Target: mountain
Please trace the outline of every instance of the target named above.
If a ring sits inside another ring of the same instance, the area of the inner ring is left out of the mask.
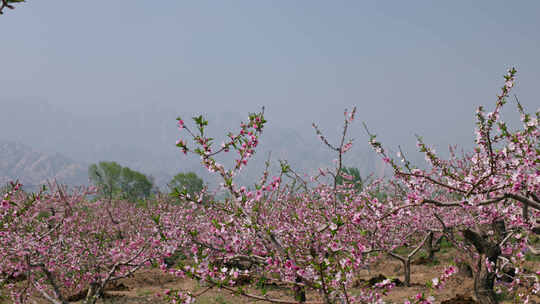
[[[0,135],[0,140],[8,141],[0,151],[0,181],[16,178],[25,179],[27,184],[37,184],[54,177],[70,185],[87,184],[87,165],[101,161],[113,161],[153,177],[155,184],[163,190],[176,173],[193,171],[213,188],[220,183],[219,178],[207,172],[200,164],[200,158],[193,155],[184,156],[174,144],[178,138],[188,139],[187,133],[178,131],[175,118],[180,115],[190,124],[192,117],[202,113],[209,121],[207,133],[214,137],[217,144],[224,140],[228,131],[237,132],[239,122],[246,119],[247,113],[228,112],[214,113],[187,112],[180,107],[126,105],[122,112],[109,109],[96,109],[85,111],[73,108],[62,108],[41,100],[8,99],[0,100],[3,112],[0,121],[0,130],[13,130]],[[266,118],[269,122],[261,136],[260,145],[253,159],[237,178],[237,183],[250,186],[259,179],[264,169],[266,160],[271,152],[271,175],[279,175],[279,160],[287,160],[293,169],[300,174],[316,174],[319,167],[332,167],[336,155],[319,140],[311,126],[289,128],[276,113],[268,112]],[[351,136],[356,138],[354,147],[344,158],[345,165],[360,168],[363,176],[378,170],[380,161],[367,144],[367,140],[357,125]],[[320,126],[331,142],[336,143],[341,132],[341,124],[328,124]],[[235,152],[218,157],[218,161],[228,167],[233,163]]]
[[[76,162],[58,153],[50,155],[34,151],[30,147],[16,142],[8,141],[0,141],[0,183],[3,184],[13,180],[18,180],[29,189],[36,189],[39,185],[48,183],[47,181],[55,180],[59,183],[73,186],[88,184],[87,165],[85,164]]]

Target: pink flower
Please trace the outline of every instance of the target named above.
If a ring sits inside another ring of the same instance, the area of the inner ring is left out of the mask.
[[[334,242],[333,241],[330,245],[330,249],[335,252],[340,250],[341,248],[338,243]]]

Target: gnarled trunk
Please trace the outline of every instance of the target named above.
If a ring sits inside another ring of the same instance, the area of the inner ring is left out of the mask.
[[[435,240],[434,235],[432,231],[428,236],[426,243],[426,250],[428,253],[427,261],[430,262],[434,262],[435,258],[435,253],[440,251],[441,249],[441,243],[444,236],[445,235],[441,235],[441,236]]]
[[[486,260],[492,260],[484,255],[482,255],[478,263],[476,272],[474,274],[474,293],[476,298],[479,303],[484,304],[497,304],[498,300],[496,299],[496,295],[494,291],[494,285],[496,276],[494,271],[489,270],[486,264]]]
[[[499,244],[488,240],[485,235],[483,235],[479,232],[468,229],[462,232],[466,240],[473,244],[479,254],[479,258],[476,267],[473,271],[474,281],[474,293],[477,301],[481,304],[497,304],[498,302],[494,289],[495,277],[496,279],[495,270],[497,266],[498,257],[502,254]],[[493,225],[498,234],[502,235],[505,233],[504,222],[494,222]]]
[[[84,304],[95,304],[102,293],[102,290],[100,284],[96,282],[92,282],[88,290],[86,297],[84,301]]]

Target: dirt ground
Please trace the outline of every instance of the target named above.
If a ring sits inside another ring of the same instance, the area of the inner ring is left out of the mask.
[[[464,304],[475,303],[472,298],[473,294],[473,280],[465,275],[456,274],[448,281],[445,288],[441,290],[430,291],[426,284],[439,275],[449,264],[453,256],[452,251],[438,254],[438,263],[426,265],[413,263],[411,270],[411,287],[399,286],[394,287],[384,299],[388,303],[403,303],[408,297],[412,297],[418,293],[432,294],[435,298],[437,303],[452,304]],[[166,302],[155,294],[162,294],[168,289],[174,289],[189,290],[193,292],[201,292],[207,288],[188,278],[178,278],[168,275],[157,269],[146,269],[137,273],[132,277],[121,280],[107,291],[104,299],[100,300],[99,304],[143,304],[154,303],[158,304]],[[364,282],[381,275],[388,278],[403,281],[403,269],[399,261],[392,259],[387,259],[375,265],[369,270],[363,270],[358,276],[359,282]],[[196,299],[198,304],[241,304],[254,303],[255,301],[245,297],[233,295],[226,291],[215,288],[207,291]],[[293,300],[292,291],[277,287],[269,289],[268,294],[274,298],[287,299]],[[320,301],[318,294],[308,291],[307,296],[307,301]],[[540,269],[540,262],[536,261],[530,264],[531,269]],[[507,295],[500,303],[513,303]],[[530,303],[540,303],[540,297],[535,296]],[[350,292],[354,295],[354,289]]]
[[[121,290],[107,291],[108,297],[102,301],[103,304],[152,303],[165,303],[155,295],[169,289],[180,289],[198,292],[206,289],[197,282],[189,279],[180,279],[164,274],[158,270],[146,270],[130,278],[123,280],[120,284]],[[406,298],[412,297],[418,293],[429,293],[430,291],[426,284],[439,275],[449,264],[453,257],[453,252],[438,253],[439,264],[419,265],[413,263],[411,267],[411,287],[401,286],[394,287],[384,299],[388,303],[403,303]],[[473,279],[456,273],[447,283],[445,289],[432,291],[432,294],[435,298],[437,303],[454,304],[464,304],[475,303],[472,298],[473,294]],[[393,259],[387,259],[368,270],[363,271],[358,275],[359,280],[369,280],[381,274],[388,278],[404,281],[402,263]],[[232,295],[227,291],[216,289],[211,289],[196,299],[199,304],[225,304],[230,303],[239,304],[256,302],[244,297]],[[286,299],[293,299],[292,291],[276,289],[269,291],[270,296]],[[308,301],[316,301],[320,299],[316,293],[308,292]],[[533,269],[540,269],[540,262],[530,264]],[[540,297],[534,297],[531,303],[540,303]],[[512,303],[511,299],[505,299],[500,303]]]

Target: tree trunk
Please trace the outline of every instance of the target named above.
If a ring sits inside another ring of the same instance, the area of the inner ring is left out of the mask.
[[[306,295],[305,288],[304,286],[296,285],[294,288],[295,300],[296,300],[300,303],[305,303],[306,299]],[[301,283],[302,281],[301,277],[297,276],[295,282],[297,283]]]
[[[474,294],[480,304],[498,304],[494,290],[495,274],[495,268],[497,267],[498,257],[502,254],[499,244],[494,242],[489,241],[486,237],[478,232],[468,229],[462,232],[466,240],[473,244],[479,254],[479,258],[476,269],[474,269]],[[505,231],[504,226],[504,222],[494,222],[497,226],[496,231],[502,235]],[[491,263],[493,265],[490,270],[488,268],[487,263]]]
[[[90,284],[87,295],[84,301],[84,304],[95,304],[97,300],[100,296],[100,286],[98,283],[94,282]]]
[[[435,257],[435,253],[440,251],[441,249],[440,243],[441,243],[443,236],[441,236],[436,240],[434,240],[434,236],[433,233],[430,233],[426,241],[426,247],[428,254],[427,261],[432,262],[434,261]]]
[[[404,275],[405,285],[408,287],[412,286],[411,285],[411,269],[410,271],[411,259],[409,258],[404,261],[403,260],[404,268]]]
[[[411,273],[410,269],[411,261],[411,256],[409,256],[406,258],[403,257],[394,253],[390,252],[389,254],[390,256],[395,258],[402,262],[404,269],[404,282],[407,287],[411,287],[410,282]]]
[[[481,259],[478,263],[478,269],[474,276],[474,292],[478,302],[481,304],[497,304],[498,300],[496,299],[496,295],[493,288],[494,287],[495,277],[496,276],[494,271],[490,272],[488,270],[485,263],[486,259],[486,255],[481,255]]]

